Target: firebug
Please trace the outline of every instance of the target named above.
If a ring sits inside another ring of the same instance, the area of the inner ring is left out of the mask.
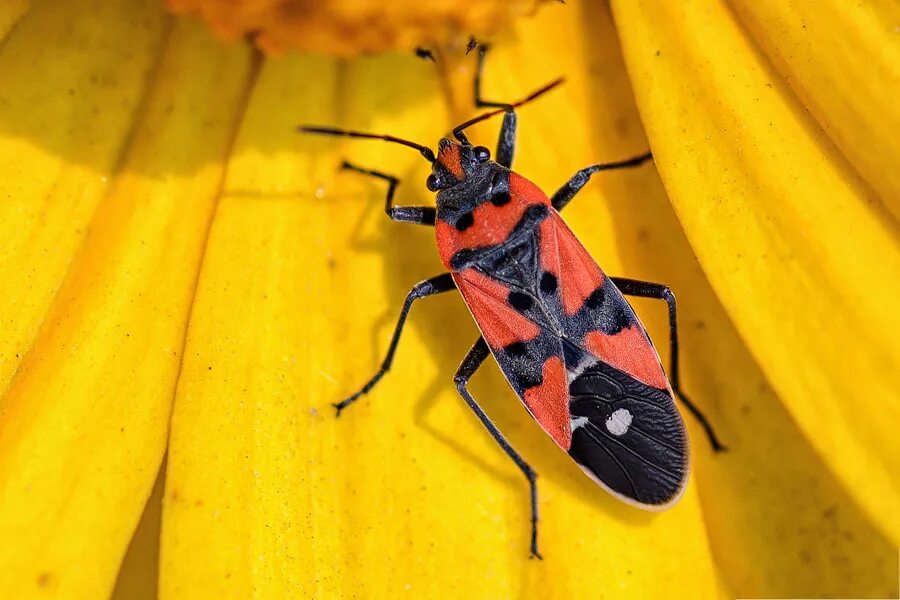
[[[639,167],[652,160],[650,153],[620,161],[593,165],[580,170],[549,198],[534,184],[511,169],[516,139],[517,117],[515,109],[558,86],[563,80],[553,81],[516,103],[508,104],[481,100],[480,85],[486,47],[480,46],[474,88],[476,107],[494,108],[454,128],[451,136],[439,140],[437,155],[428,147],[395,137],[319,126],[302,126],[301,132],[384,140],[417,149],[433,166],[425,186],[436,195],[436,207],[393,205],[397,178],[345,162],[341,167],[388,182],[385,211],[391,220],[435,227],[437,251],[448,272],[418,283],[407,295],[382,366],[360,390],[335,405],[338,414],[374,387],[389,370],[410,308],[417,299],[458,289],[481,332],[453,377],[458,391],[478,419],[525,476],[531,489],[531,556],[540,558],[537,540],[538,507],[536,473],[509,443],[468,391],[467,382],[486,358],[491,354],[528,411],[552,439],[596,483],[625,502],[651,511],[671,507],[682,495],[689,473],[689,446],[684,423],[674,401],[676,395],[701,424],[714,450],[724,449],[706,418],[682,391],[680,384],[675,296],[666,285],[606,275],[559,215],[591,177],[601,171]],[[668,305],[671,352],[669,380],[645,329],[623,295],[661,299]],[[501,112],[504,116],[494,159],[486,147],[471,145],[463,130]]]

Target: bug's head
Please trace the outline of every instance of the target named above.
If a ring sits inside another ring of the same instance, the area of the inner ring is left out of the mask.
[[[483,146],[473,146],[454,141],[449,138],[444,138],[439,141],[438,154],[433,164],[431,173],[425,182],[429,191],[436,192],[449,189],[462,183],[476,181],[484,179],[484,175],[490,171],[492,162],[489,150]]]

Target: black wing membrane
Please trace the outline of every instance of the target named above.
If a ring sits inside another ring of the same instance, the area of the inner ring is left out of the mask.
[[[679,498],[686,482],[688,473],[688,444],[683,422],[668,391],[649,386],[607,364],[596,360],[569,383],[570,408],[572,419],[572,441],[569,454],[589,475],[622,499],[635,502],[646,508],[662,508]]]

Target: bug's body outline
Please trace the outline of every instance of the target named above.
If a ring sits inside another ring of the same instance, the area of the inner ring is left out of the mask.
[[[605,274],[550,204],[550,200],[533,182],[503,166],[473,157],[469,174],[457,163],[468,155],[463,146],[446,139],[441,141],[435,169],[439,180],[451,174],[467,184],[463,195],[453,186],[438,193],[435,231],[439,254],[508,382],[531,414],[562,450],[566,451],[591,478],[620,499],[645,509],[660,510],[672,505],[683,493],[689,470],[689,448],[684,425],[672,399],[672,392],[658,357],[641,322],[613,282]],[[644,417],[649,412],[654,431],[642,430]],[[583,409],[578,416],[571,411],[573,405]],[[641,478],[650,474],[653,480],[643,484]],[[576,403],[573,388],[581,392]]]
[[[397,138],[325,127],[301,127],[305,132],[387,140],[417,149],[433,166],[425,186],[436,194],[436,207],[392,205],[397,178],[345,162],[342,167],[388,181],[385,211],[392,220],[434,226],[438,252],[448,272],[418,283],[406,298],[382,367],[357,393],[334,405],[339,413],[373,388],[391,366],[400,335],[414,300],[458,288],[482,335],[467,353],[454,377],[456,389],[495,440],[525,475],[531,490],[531,555],[538,558],[536,473],[510,445],[466,389],[469,379],[489,354],[493,356],[528,411],[561,449],[567,452],[590,478],[619,499],[644,509],[662,510],[676,503],[685,490],[690,466],[688,437],[680,414],[674,403],[676,394],[703,426],[714,450],[724,450],[706,419],[680,389],[675,297],[666,285],[607,276],[558,214],[597,171],[640,166],[652,158],[648,153],[619,162],[594,165],[579,171],[550,198],[523,176],[511,170],[518,121],[514,108],[539,96],[561,83],[558,79],[515,104],[487,102],[480,99],[480,80],[485,48],[480,49],[475,81],[476,106],[497,108],[455,127],[453,136],[440,139],[437,155],[427,147]],[[644,327],[622,294],[666,300],[669,309],[671,354],[671,384]],[[471,145],[462,130],[500,112],[504,115],[495,161],[485,147]],[[638,450],[649,451],[656,462]]]

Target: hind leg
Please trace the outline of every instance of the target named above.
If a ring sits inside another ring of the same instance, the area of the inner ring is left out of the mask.
[[[702,426],[714,451],[719,452],[727,449],[719,440],[707,418],[682,390],[680,379],[676,299],[669,287],[661,284],[623,278],[613,277],[611,279],[623,294],[633,296],[665,300],[668,306],[671,351],[669,375],[672,388],[684,405]]]

